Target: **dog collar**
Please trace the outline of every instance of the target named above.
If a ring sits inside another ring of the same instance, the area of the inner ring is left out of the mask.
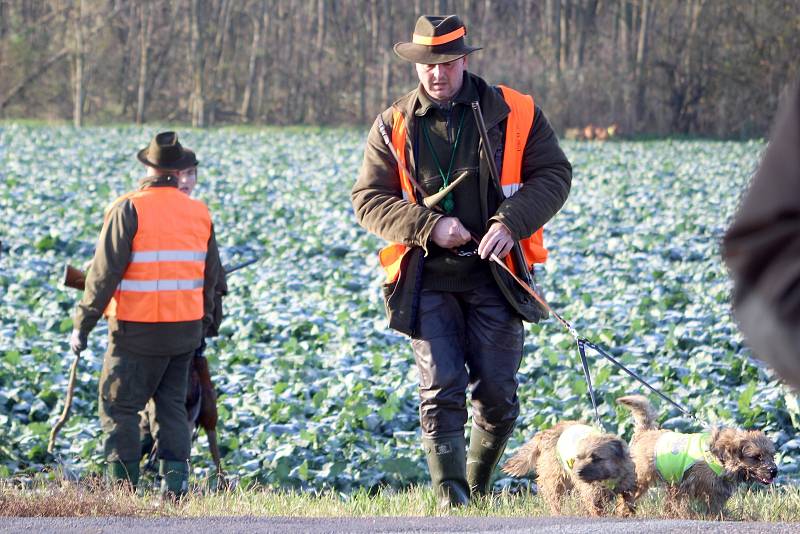
[[[719,461],[717,457],[712,454],[709,447],[710,434],[704,432],[701,436],[700,443],[702,447],[703,459],[714,473],[719,477],[723,476],[725,470],[723,466]]]

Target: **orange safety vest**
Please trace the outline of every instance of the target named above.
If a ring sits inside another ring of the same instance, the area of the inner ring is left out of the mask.
[[[132,202],[138,216],[138,228],[132,243],[131,260],[104,314],[119,320],[150,323],[200,320],[204,314],[203,292],[206,254],[211,231],[211,220],[207,207],[200,201],[192,199],[174,187],[152,187],[124,195],[114,203],[127,199]]]
[[[506,127],[502,170],[500,179],[503,192],[507,199],[523,186],[521,173],[524,150],[533,123],[535,108],[533,97],[500,85],[504,100],[510,109]],[[403,114],[396,108],[393,113],[392,143],[401,163],[398,167],[403,198],[416,203],[416,198],[409,178],[403,169],[406,168],[406,147],[407,131]],[[387,283],[394,282],[399,277],[401,261],[408,249],[406,245],[394,243],[382,249],[378,255],[387,277]],[[536,263],[545,263],[548,253],[543,244],[543,229],[539,228],[531,235],[519,241],[529,269]],[[508,266],[517,271],[509,254],[505,260]]]

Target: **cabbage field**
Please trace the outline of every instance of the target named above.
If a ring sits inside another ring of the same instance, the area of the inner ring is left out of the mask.
[[[386,329],[376,253],[383,243],[356,225],[348,197],[361,161],[365,129],[187,130],[180,139],[201,159],[197,195],[210,206],[224,263],[228,265],[257,256],[263,260],[231,276],[221,336],[210,342],[207,352],[219,394],[220,443],[228,473],[240,481],[285,488],[348,490],[383,485],[398,487],[427,480],[419,439],[415,370],[408,340]],[[573,188],[566,206],[545,229],[551,258],[538,275],[547,300],[584,335],[605,347],[705,420],[763,428],[777,443],[783,482],[798,475],[800,412],[797,400],[745,347],[730,314],[730,284],[719,255],[719,241],[764,147],[762,142],[666,141],[608,143],[568,142],[564,146],[574,166]],[[74,128],[0,124],[0,453],[0,478],[32,474],[54,463],[46,452],[47,435],[60,413],[71,359],[67,342],[77,293],[59,284],[64,261],[79,265],[91,257],[105,205],[135,184],[143,170],[134,157],[157,130],[130,127]],[[565,417],[591,420],[592,414],[572,337],[552,319],[528,328],[520,381],[521,416],[508,451],[512,451],[535,431]],[[97,385],[106,332],[101,320],[84,354],[72,417],[59,436],[57,459],[78,474],[99,470],[103,440],[97,418]],[[629,436],[632,424],[612,399],[642,388],[591,352],[590,359],[605,426]],[[207,475],[211,462],[202,433],[192,452],[196,476]],[[673,429],[699,428],[661,401],[662,422]]]

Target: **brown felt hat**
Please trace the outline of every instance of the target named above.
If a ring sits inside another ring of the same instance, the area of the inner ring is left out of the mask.
[[[192,167],[197,166],[198,162],[193,151],[182,147],[175,132],[161,132],[156,135],[147,147],[139,151],[137,155],[138,160],[148,166],[161,169],[176,170],[181,170]]]
[[[394,45],[394,52],[401,58],[409,62],[425,64],[435,64],[446,63],[467,55],[482,48],[466,45],[464,38],[466,34],[466,27],[457,15],[437,16],[422,15],[417,20],[411,42],[402,42]]]

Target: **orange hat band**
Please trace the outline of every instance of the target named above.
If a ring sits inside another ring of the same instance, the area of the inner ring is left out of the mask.
[[[413,43],[416,44],[430,46],[435,46],[448,43],[466,35],[466,30],[463,26],[449,33],[439,36],[424,36],[416,34],[413,34]]]

